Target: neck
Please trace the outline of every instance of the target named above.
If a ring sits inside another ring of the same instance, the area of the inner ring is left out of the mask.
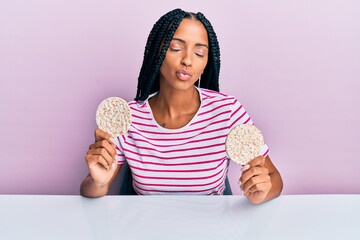
[[[187,114],[192,114],[196,113],[200,105],[200,100],[199,93],[195,87],[187,90],[168,89],[165,91],[160,90],[158,96],[154,97],[153,102],[159,110],[171,118],[175,118],[180,115]]]

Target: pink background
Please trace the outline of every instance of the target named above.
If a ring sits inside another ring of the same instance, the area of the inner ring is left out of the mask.
[[[221,91],[237,96],[264,134],[274,162],[281,172],[284,180],[284,194],[315,193],[360,193],[360,159],[359,155],[360,127],[360,2],[355,0],[268,1],[220,1],[184,1],[178,4],[168,1],[108,1],[80,0],[66,1],[15,0],[0,2],[0,193],[43,194],[78,194],[80,182],[87,173],[84,157],[89,144],[93,141],[93,130],[95,126],[95,110],[101,100],[110,96],[120,96],[128,100],[135,98],[136,84],[146,40],[151,27],[162,14],[176,7],[194,11],[202,11],[210,19],[218,35],[222,53]],[[239,193],[236,183],[240,175],[239,166],[231,165],[230,177],[234,192]],[[111,192],[116,193],[120,185],[118,181]]]

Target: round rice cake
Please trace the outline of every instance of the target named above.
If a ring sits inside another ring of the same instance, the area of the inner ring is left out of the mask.
[[[124,99],[117,97],[109,97],[101,102],[98,107],[96,113],[96,123],[99,129],[101,129],[106,132],[110,134],[114,137],[117,137],[124,134],[129,130],[131,123],[131,112],[130,108],[128,104]]]
[[[264,140],[263,136],[261,132],[258,128],[251,124],[242,124],[244,125],[239,125],[233,128],[228,135],[226,141],[226,145],[225,145],[227,153],[229,157],[233,161],[238,164],[244,165],[253,159],[261,155],[262,148],[264,145]]]

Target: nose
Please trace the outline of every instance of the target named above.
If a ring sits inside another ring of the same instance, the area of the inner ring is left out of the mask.
[[[192,56],[188,51],[184,51],[184,53],[181,63],[183,65],[186,67],[188,67],[192,66]]]

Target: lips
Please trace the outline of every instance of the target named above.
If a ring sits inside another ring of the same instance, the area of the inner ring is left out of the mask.
[[[191,71],[183,70],[179,70],[181,71],[177,71],[176,74],[178,78],[179,79],[184,81],[189,80],[192,76],[190,72]]]

